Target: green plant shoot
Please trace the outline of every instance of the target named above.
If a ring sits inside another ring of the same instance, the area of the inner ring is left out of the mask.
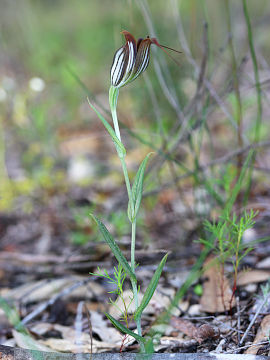
[[[107,317],[111,322],[121,333],[129,335],[133,337],[139,342],[141,351],[144,353],[149,346],[149,341],[142,336],[141,321],[141,317],[144,310],[149,303],[156,289],[160,277],[168,256],[167,253],[163,258],[157,268],[147,288],[140,304],[138,298],[139,289],[135,269],[136,269],[135,256],[136,232],[136,221],[141,202],[143,190],[144,173],[151,153],[146,156],[139,167],[132,184],[130,180],[125,160],[126,150],[122,142],[121,137],[117,114],[117,102],[120,88],[134,80],[147,68],[150,58],[150,48],[153,43],[165,51],[155,38],[150,38],[140,39],[136,42],[135,38],[127,31],[123,31],[126,41],[125,45],[116,51],[111,68],[111,86],[109,92],[109,101],[113,123],[113,127],[109,124],[89,100],[88,101],[91,108],[95,111],[114,142],[118,156],[120,160],[129,200],[127,210],[127,216],[131,224],[131,260],[129,264],[116,242],[102,221],[92,214],[91,215],[97,224],[100,232],[103,238],[107,243],[118,262],[118,268],[114,267],[114,273],[111,277],[106,270],[102,272],[99,268],[97,273],[91,274],[106,278],[109,283],[113,284],[117,287],[113,292],[117,294],[124,303],[123,294],[123,284],[127,275],[130,279],[135,305],[135,312],[133,316],[137,326],[137,334],[128,328],[128,319],[127,315],[128,305],[124,304],[124,312],[122,316],[125,322],[126,326],[121,323],[110,315],[106,313]]]

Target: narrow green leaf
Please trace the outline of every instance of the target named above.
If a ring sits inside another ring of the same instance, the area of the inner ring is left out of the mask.
[[[137,214],[140,206],[142,196],[144,175],[145,169],[150,156],[151,154],[152,156],[153,152],[150,152],[145,158],[142,162],[137,172],[133,183],[132,190],[133,204],[134,208],[132,208],[132,204],[129,200],[128,209],[128,216],[131,221],[133,221]]]
[[[145,353],[148,354],[152,354],[154,353],[154,349],[153,338],[152,338],[148,336],[145,341],[145,345],[144,343],[145,349]],[[145,360],[147,359],[147,355],[146,358]]]
[[[107,243],[111,249],[114,255],[123,268],[130,277],[131,278],[136,282],[137,282],[136,276],[135,275],[126,259],[110,233],[106,227],[95,215],[91,214],[90,214],[94,220],[95,220],[102,235],[104,239]]]
[[[112,323],[121,333],[126,334],[127,334],[133,337],[139,342],[145,342],[145,339],[141,336],[128,329],[128,328],[123,325],[117,320],[109,314],[105,312],[106,317],[112,322]]]
[[[168,252],[163,258],[160,263],[153,276],[146,290],[141,303],[134,315],[135,320],[139,318],[146,307],[150,301],[155,291],[164,266],[166,262],[168,256]]]
[[[102,122],[104,126],[110,135],[114,143],[119,156],[121,157],[125,157],[126,153],[126,150],[123,144],[118,138],[115,133],[114,129],[112,127],[101,114],[94,106],[90,101],[88,97],[87,96],[87,100],[89,105],[96,113]]]
[[[133,205],[130,200],[131,199],[129,199],[127,211],[127,214],[130,221],[133,222],[134,218],[135,218],[134,213],[134,207],[131,205]],[[133,195],[132,196],[133,198]]]
[[[19,332],[26,335],[29,335],[29,333],[22,323],[21,322],[19,315],[15,307],[14,308],[10,306],[6,300],[2,297],[0,297],[0,307],[4,312],[9,321],[14,328]]]

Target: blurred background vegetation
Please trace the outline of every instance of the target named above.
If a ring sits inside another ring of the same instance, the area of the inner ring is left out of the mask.
[[[152,175],[148,176],[146,190],[160,195],[159,200],[174,207],[180,214],[184,205],[191,211],[205,216],[215,213],[215,206],[222,206],[229,196],[230,188],[239,165],[234,157],[201,171],[202,166],[236,149],[252,144],[254,140],[265,140],[269,138],[268,111],[265,105],[261,120],[260,137],[253,139],[258,113],[258,96],[249,46],[249,35],[241,1],[191,0],[136,0],[79,0],[1,0],[0,5],[0,191],[0,211],[7,212],[16,210],[33,213],[37,204],[47,204],[54,194],[67,193],[72,186],[89,186],[101,183],[109,192],[113,184],[122,184],[122,180],[115,171],[119,167],[105,132],[86,102],[87,94],[94,98],[105,112],[108,107],[109,71],[115,50],[124,44],[120,30],[126,29],[136,37],[156,36],[160,43],[182,51],[182,55],[171,53],[181,64],[180,68],[160,50],[152,48],[152,60],[145,76],[121,90],[119,100],[119,117],[127,127],[124,141],[129,150],[129,167],[132,172],[148,150],[155,149],[157,154],[152,164]],[[247,0],[247,5],[252,27],[252,37],[258,62],[263,104],[269,105],[269,57],[270,53],[269,34],[270,1],[265,0],[255,1]],[[255,185],[264,189],[267,178],[268,153],[265,149],[256,165]],[[240,105],[242,120],[240,139],[238,130],[239,110],[237,86],[241,97]],[[123,215],[120,211],[114,222],[119,231],[124,231],[121,219]],[[147,206],[151,209],[156,205],[156,200],[148,198]],[[163,162],[165,153],[170,154],[173,160]],[[174,204],[175,192],[179,198],[178,204]],[[159,158],[157,148],[164,152]],[[100,193],[97,201],[103,201]],[[235,59],[236,71],[232,70]],[[229,44],[232,39],[233,51]]]

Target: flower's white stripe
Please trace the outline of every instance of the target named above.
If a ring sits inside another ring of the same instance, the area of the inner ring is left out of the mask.
[[[123,54],[124,50],[123,47],[119,49],[118,49],[114,56],[113,63],[111,67],[111,73],[114,73],[116,67],[119,61],[119,57]]]
[[[121,79],[122,71],[124,64],[124,60],[123,62],[124,57],[124,53],[122,53],[117,64],[116,65],[115,70],[113,74],[113,78],[112,80],[113,84],[117,84]]]
[[[117,83],[117,78],[119,81],[119,78],[121,74],[124,63],[123,58],[124,60],[124,50],[125,50],[122,46],[116,53],[114,57],[114,61],[112,66],[111,69],[111,81],[112,85],[116,85]]]
[[[126,73],[128,75],[132,67],[134,59],[134,52],[133,45],[130,41],[128,44],[129,48],[129,60]]]
[[[118,85],[120,87],[127,83],[129,80],[129,79],[132,74],[135,62],[135,56],[134,50],[133,43],[129,41],[128,44],[129,51],[128,56],[128,63],[126,68],[125,73],[121,81]]]
[[[149,55],[150,47],[151,46],[147,47],[144,54],[143,55],[143,60],[142,60],[140,65],[134,76],[133,80],[135,80],[147,67],[149,63],[150,56]]]
[[[121,79],[123,76],[123,68],[125,64],[125,54],[123,54],[123,59],[121,59],[121,63],[119,65],[119,69],[116,69],[115,75],[116,73],[115,80],[116,84],[118,84],[121,80]]]
[[[149,55],[150,49],[150,45],[147,49],[145,56],[144,54],[144,59],[142,64],[140,68],[140,73],[142,73],[147,67],[149,63],[150,56]]]
[[[112,72],[111,73],[111,80],[114,85],[120,77],[122,72],[122,70],[124,63],[124,52],[122,52],[115,63],[114,64],[114,68]]]
[[[111,84],[119,88],[123,86],[129,82],[137,78],[146,69],[149,64],[150,58],[150,47],[151,43],[145,43],[138,47],[139,52],[135,46],[133,41],[127,40],[126,44],[116,52],[114,58],[113,63],[111,67]]]
[[[120,87],[124,85],[124,84],[128,82],[129,77],[130,73],[130,70],[132,66],[133,51],[133,47],[131,42],[128,42],[128,63],[126,67],[124,76],[123,76],[121,81],[118,86]]]

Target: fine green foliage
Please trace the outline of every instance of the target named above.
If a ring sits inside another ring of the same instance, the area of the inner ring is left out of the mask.
[[[121,264],[119,263],[117,269],[115,266],[114,269],[113,276],[110,276],[107,270],[106,269],[102,270],[98,267],[96,273],[88,273],[91,275],[106,278],[108,282],[109,283],[115,285],[115,289],[114,289],[108,292],[110,293],[114,293],[118,295],[124,294],[123,293],[123,285],[126,278],[126,273],[123,269]]]
[[[240,192],[243,187],[245,177],[253,155],[253,151],[250,151],[245,161],[236,183],[232,189],[233,177],[226,175],[223,184],[225,192],[228,197],[224,208],[221,214],[216,221],[212,221],[204,220],[204,227],[208,238],[198,239],[203,245],[215,254],[221,266],[221,272],[224,277],[224,272],[225,262],[230,261],[233,267],[233,283],[232,294],[230,302],[231,305],[237,288],[237,278],[240,264],[245,256],[251,251],[253,250],[254,243],[245,243],[242,241],[245,231],[253,227],[255,223],[254,220],[259,213],[252,210],[246,211],[237,215],[233,210],[234,205]],[[261,239],[258,241],[262,241],[265,239]]]
[[[111,284],[115,286],[115,288],[107,293],[116,294],[121,300],[123,305],[124,311],[116,304],[116,301],[113,301],[110,297],[110,303],[116,307],[119,311],[121,314],[121,318],[125,321],[127,328],[128,326],[128,310],[133,300],[133,298],[131,298],[129,304],[126,304],[126,302],[124,298],[124,291],[123,287],[127,274],[124,270],[121,264],[119,262],[118,267],[114,267],[112,276],[111,274],[110,276],[108,272],[106,269],[102,270],[98,267],[96,273],[90,273],[90,275],[101,277],[105,278],[109,284]]]
[[[220,216],[217,222],[211,222],[207,220],[204,223],[205,228],[209,233],[213,234],[216,239],[215,243],[212,243],[205,239],[200,239],[200,242],[207,246],[211,246],[213,251],[217,255],[220,262],[224,264],[227,259],[231,261],[235,272],[237,270],[240,263],[244,257],[249,252],[253,249],[250,245],[242,242],[243,235],[246,230],[252,228],[255,223],[254,219],[258,213],[252,210],[249,212],[245,212],[242,216],[238,217],[235,213],[231,214],[227,213]]]

